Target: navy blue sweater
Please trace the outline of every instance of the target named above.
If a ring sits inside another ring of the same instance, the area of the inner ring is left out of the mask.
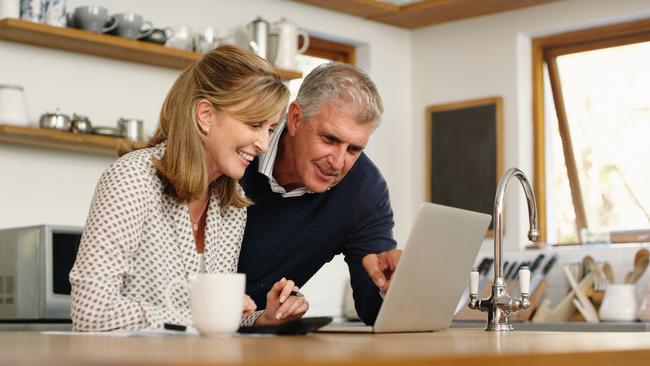
[[[357,313],[366,324],[374,324],[381,302],[377,288],[363,269],[362,258],[367,254],[389,250],[395,247],[392,231],[394,223],[386,182],[377,168],[363,153],[353,167],[340,183],[327,192],[285,198],[271,190],[267,177],[258,171],[257,160],[248,168],[241,182],[246,193],[255,203],[248,208],[247,223],[239,261],[239,272],[247,274],[247,292],[262,310],[266,305],[266,294],[272,285],[283,277],[291,279],[299,286],[303,286],[322,266],[336,255],[342,253],[349,268]]]

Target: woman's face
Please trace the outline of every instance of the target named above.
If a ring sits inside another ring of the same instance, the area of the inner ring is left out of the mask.
[[[267,151],[270,134],[276,129],[280,120],[280,113],[267,120],[250,123],[241,121],[231,115],[233,113],[248,107],[254,100],[249,99],[234,106],[225,111],[218,111],[207,101],[210,106],[202,105],[203,101],[199,102],[197,109],[200,119],[207,117],[208,121],[200,120],[199,125],[207,135],[202,139],[208,160],[208,177],[211,182],[222,175],[237,179],[241,178],[252,160],[260,153]]]

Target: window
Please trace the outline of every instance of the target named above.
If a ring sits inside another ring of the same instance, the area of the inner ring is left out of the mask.
[[[631,242],[650,241],[650,167],[648,143],[650,139],[650,71],[650,19],[537,39],[533,42],[535,192],[539,203],[541,232],[546,242],[565,244],[596,242]]]

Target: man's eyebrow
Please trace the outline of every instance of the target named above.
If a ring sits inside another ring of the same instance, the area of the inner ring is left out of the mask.
[[[323,137],[327,138],[337,143],[341,143],[343,141],[335,135],[331,133],[327,132],[322,132],[320,135]],[[365,148],[365,146],[358,145],[354,144],[350,144],[347,149],[351,149],[357,151],[363,151]]]
[[[337,142],[341,142],[341,141],[336,135],[326,132],[324,132],[321,134],[322,136]]]

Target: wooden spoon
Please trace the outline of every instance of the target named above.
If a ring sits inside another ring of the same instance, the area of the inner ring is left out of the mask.
[[[628,284],[632,283],[632,278],[634,275],[634,268],[636,268],[638,262],[640,266],[642,261],[644,257],[646,257],[650,256],[650,253],[645,249],[639,249],[635,255],[633,267],[633,270],[628,272],[625,276],[624,283]]]
[[[588,255],[584,257],[582,262],[585,269],[585,275],[587,271],[594,272],[601,281],[607,279],[606,275],[603,272],[599,265],[591,256]],[[600,285],[598,285],[599,280],[596,280],[594,286],[598,291],[603,289],[599,289]]]
[[[637,282],[639,278],[643,275],[647,268],[650,262],[650,252],[645,249],[641,249],[636,253],[634,261],[634,269],[631,273],[628,283],[633,284]]]
[[[648,258],[650,257],[650,253],[647,249],[643,248],[636,252],[634,260],[635,265],[636,267],[637,262],[639,262],[644,258]]]
[[[605,277],[608,283],[614,283],[614,278],[613,269],[611,265],[607,262],[605,262],[604,261],[602,270],[603,270]]]
[[[582,264],[583,263],[584,270],[585,274],[589,271],[591,271],[592,266],[595,265],[595,261],[594,260],[591,256],[587,255],[583,258]]]

